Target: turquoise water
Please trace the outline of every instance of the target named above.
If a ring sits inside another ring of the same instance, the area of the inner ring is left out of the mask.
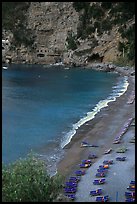
[[[55,161],[59,160],[63,155],[63,148],[71,139],[78,128],[87,121],[94,118],[97,113],[102,107],[106,106],[108,102],[114,100],[126,90],[127,82],[125,78],[121,78],[118,74],[114,73],[99,72],[90,69],[76,68],[65,69],[61,66],[19,65],[12,65],[6,70],[2,70],[2,159],[4,163],[10,163],[21,157],[24,158],[31,150],[44,159]]]

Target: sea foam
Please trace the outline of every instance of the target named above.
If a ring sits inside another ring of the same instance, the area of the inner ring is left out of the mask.
[[[61,143],[61,148],[63,148],[70,142],[72,138],[76,133],[78,128],[80,127],[87,122],[93,119],[97,113],[99,113],[102,108],[107,107],[109,102],[115,101],[116,99],[117,98],[124,94],[127,90],[129,84],[128,79],[128,78],[129,77],[125,76],[122,81],[118,82],[118,84],[117,85],[112,87],[113,89],[112,93],[107,97],[107,99],[102,100],[98,102],[94,108],[93,108],[91,112],[88,112],[86,116],[80,119],[77,123],[73,124],[73,126],[71,130],[65,135]]]

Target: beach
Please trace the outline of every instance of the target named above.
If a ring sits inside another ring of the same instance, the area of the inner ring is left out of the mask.
[[[65,153],[64,157],[58,164],[57,168],[59,173],[66,177],[66,180],[73,175],[75,170],[80,170],[79,165],[82,159],[88,159],[88,153],[97,154],[98,158],[94,160],[92,165],[86,170],[86,174],[82,178],[78,185],[78,189],[76,195],[76,202],[94,202],[96,198],[91,198],[88,192],[94,188],[98,188],[98,186],[93,186],[93,179],[95,179],[95,175],[97,167],[102,164],[103,160],[108,159],[112,159],[115,161],[116,156],[120,155],[116,152],[117,148],[124,145],[128,148],[128,151],[120,156],[124,156],[126,155],[128,159],[122,163],[118,162],[114,162],[113,166],[111,166],[108,174],[106,178],[108,183],[101,187],[105,188],[104,193],[110,195],[112,203],[116,201],[116,192],[119,191],[119,201],[124,201],[125,197],[123,196],[130,181],[135,179],[135,148],[133,143],[129,143],[129,140],[135,135],[135,131],[134,126],[130,127],[128,131],[124,134],[120,143],[121,144],[113,144],[114,139],[129,118],[135,118],[135,101],[130,104],[127,103],[131,95],[131,93],[135,92],[135,77],[128,74],[128,79],[129,85],[127,91],[121,96],[116,99],[116,101],[111,102],[97,114],[93,120],[87,122],[79,128],[69,144],[64,147]],[[87,141],[91,144],[97,145],[99,147],[81,147],[81,141]],[[109,155],[104,155],[104,151],[112,147],[112,151]],[[115,190],[113,191],[113,187]]]

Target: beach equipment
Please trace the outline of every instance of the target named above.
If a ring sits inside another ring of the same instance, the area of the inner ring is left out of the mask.
[[[101,168],[97,169],[97,172],[102,172],[107,173],[108,171],[108,170],[104,168]]]
[[[135,143],[135,135],[134,138],[133,136],[129,142],[131,143]]]
[[[135,185],[134,184],[130,184],[127,188],[127,190],[131,191],[135,191]]]
[[[81,147],[98,147],[98,145],[92,144],[87,143],[89,142],[83,141],[81,143]]]
[[[113,164],[113,160],[105,160],[104,159],[103,164]]]
[[[103,165],[100,165],[99,168],[101,168],[108,169],[109,167],[109,165],[107,164]]]
[[[75,194],[70,194],[66,193],[65,196],[66,196],[72,200],[76,199],[75,198]]]
[[[81,163],[86,164],[91,164],[92,163],[90,159],[86,159],[81,161],[83,162]]]
[[[126,198],[125,202],[135,202],[135,198]]]
[[[97,174],[96,172],[96,177],[105,177],[106,175],[106,173],[104,172],[98,172]]]
[[[77,189],[75,188],[77,187],[65,187],[65,193],[75,193]]]
[[[98,190],[94,190],[90,191],[90,195],[92,196],[101,195],[102,193],[102,189],[96,189]]]
[[[125,161],[126,157],[117,157],[116,160],[119,161]]]
[[[82,170],[78,170],[76,171],[75,172],[76,176],[81,176],[85,174],[85,173],[84,169],[82,172]]]
[[[66,187],[77,187],[77,183],[70,181],[72,182],[66,182]]]
[[[96,199],[97,202],[107,202],[109,200],[109,196],[107,195],[105,196],[97,196]]]
[[[83,164],[83,163],[79,165],[81,169],[82,168],[87,168],[91,166],[91,164]]]
[[[105,179],[97,179],[96,181],[96,178],[93,182],[94,185],[98,185],[103,184],[105,183]]]
[[[120,140],[116,140],[112,143],[115,144],[119,144],[120,142]]]
[[[119,153],[124,153],[128,150],[127,149],[126,147],[122,147],[118,148],[116,152]]]
[[[112,150],[112,148],[111,148],[107,150],[105,150],[104,154],[109,154]]]
[[[69,182],[77,182],[75,183],[79,182],[81,177],[79,176],[73,177],[75,176],[71,176],[69,179]]]
[[[135,192],[125,192],[126,199],[127,198],[134,198],[135,196]]]
[[[135,181],[133,180],[131,180],[130,184],[134,184],[135,186]]]
[[[93,154],[89,154],[88,157],[88,159],[93,159],[97,158],[97,155]]]

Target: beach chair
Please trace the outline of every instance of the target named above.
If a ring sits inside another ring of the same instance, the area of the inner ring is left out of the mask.
[[[97,158],[97,155],[93,154],[89,154],[88,157],[88,159],[93,159]]]
[[[66,192],[64,193],[75,193],[77,189],[76,187],[65,187],[64,191]]]
[[[135,202],[135,198],[126,198],[125,202]]]
[[[128,150],[127,149],[126,147],[122,147],[118,148],[116,152],[119,153],[124,153]]]
[[[73,182],[66,182],[66,187],[77,187],[77,183]]]
[[[71,181],[75,182],[79,182],[80,180],[80,176],[76,176],[76,177],[71,176],[69,179],[69,183]]]
[[[107,164],[103,165],[100,165],[99,168],[101,168],[108,169],[109,167],[109,165]]]
[[[104,160],[103,163],[104,165],[109,164],[113,164],[113,160]]]
[[[116,140],[112,143],[115,144],[119,144],[120,143],[120,139],[118,140]]]
[[[134,198],[135,196],[135,192],[125,192],[126,199],[127,198]]]
[[[105,179],[97,179],[99,180],[94,180],[93,183],[94,185],[98,185],[103,184],[105,183]]]
[[[81,171],[82,170],[79,170],[75,171],[76,176],[80,176],[85,175],[85,170]]]
[[[133,180],[131,180],[130,184],[134,184],[135,186],[135,181]]]
[[[90,191],[90,195],[93,196],[101,195],[102,193],[102,189],[96,189],[98,190],[94,190]]]
[[[91,166],[91,162],[90,164],[85,163],[87,164],[81,163],[83,164],[79,164],[80,168],[87,168]]]
[[[106,175],[106,173],[104,172],[98,172],[97,174],[96,172],[96,177],[105,177]]]
[[[66,192],[65,197],[66,195],[69,199],[74,200],[75,200],[75,194],[67,194]]]
[[[101,172],[102,174],[102,172],[107,173],[108,171],[108,170],[104,168],[101,168],[97,169],[97,172]]]
[[[109,198],[109,196],[107,195],[105,196],[97,196],[96,199],[97,202],[108,202]]]
[[[112,148],[111,148],[107,150],[105,150],[104,154],[109,154],[112,150]]]
[[[116,160],[119,161],[125,161],[126,157],[117,157]]]
[[[127,190],[131,191],[135,191],[135,185],[133,184],[134,185],[129,185],[127,188]]]
[[[89,159],[84,159],[86,160],[82,160],[82,164],[91,164],[93,162]]]

